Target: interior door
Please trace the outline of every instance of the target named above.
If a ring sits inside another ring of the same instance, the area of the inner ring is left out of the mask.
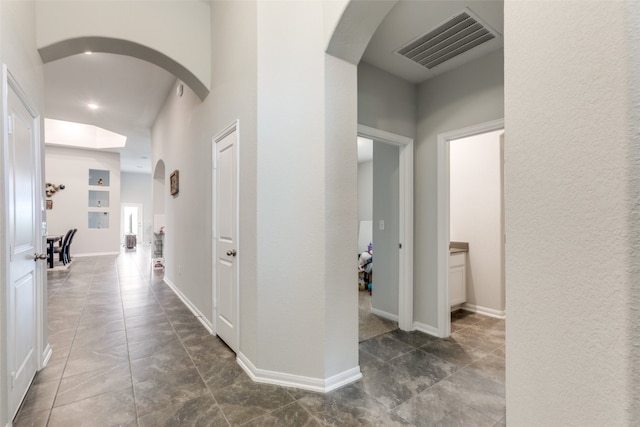
[[[23,102],[13,86],[9,83],[7,98],[7,124],[6,128],[7,152],[7,177],[8,203],[9,284],[7,305],[8,347],[7,360],[9,377],[8,392],[10,416],[15,414],[30,385],[38,367],[37,324],[38,291],[42,285],[41,270],[44,260],[37,256],[42,246],[41,216],[38,206],[41,186],[38,182],[39,142],[38,117]]]
[[[237,227],[238,201],[237,184],[238,180],[237,151],[237,130],[234,125],[229,132],[223,133],[221,137],[215,139],[215,206],[215,254],[216,322],[216,334],[227,343],[232,350],[237,351],[238,341],[238,250],[237,239],[238,231]]]

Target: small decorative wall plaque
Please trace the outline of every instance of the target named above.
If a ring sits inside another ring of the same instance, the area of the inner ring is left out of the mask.
[[[170,175],[170,194],[172,195],[176,195],[179,191],[179,172],[178,170],[174,170]]]

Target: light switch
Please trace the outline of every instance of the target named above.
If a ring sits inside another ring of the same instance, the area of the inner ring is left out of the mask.
[[[384,220],[379,220],[379,230],[384,230],[385,226]]]

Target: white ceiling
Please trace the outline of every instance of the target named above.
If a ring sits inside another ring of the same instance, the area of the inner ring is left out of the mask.
[[[90,55],[80,54],[54,61],[44,65],[45,79],[45,116],[49,118],[93,125],[126,136],[127,142],[124,148],[110,151],[119,151],[121,155],[121,169],[128,172],[151,173],[150,146],[150,130],[176,78],[166,71],[148,62],[131,57],[113,54],[95,53]],[[88,103],[98,104],[99,108],[92,110],[87,107]]]
[[[368,63],[413,83],[420,83],[430,78],[464,64],[503,47],[503,37],[499,37],[483,44],[430,70],[412,62],[395,53],[397,49],[436,28],[467,7],[486,24],[502,35],[503,31],[503,1],[461,1],[401,0],[388,14],[378,28],[371,40],[363,56],[362,60]]]
[[[151,173],[150,146],[150,129],[176,78],[166,71],[148,62],[131,57],[111,54],[95,53],[90,55],[80,54],[44,64],[45,78],[45,116],[49,118],[94,125],[127,137],[126,147],[118,150],[121,154],[121,167],[122,171]],[[374,35],[363,57],[364,61],[413,83],[420,83],[434,76],[502,47],[503,39],[499,37],[478,47],[431,70],[426,69],[393,52],[400,47],[435,28],[452,16],[467,7],[486,23],[499,33],[503,34],[503,1],[461,1],[401,0],[385,18]],[[97,104],[100,108],[92,110],[87,107],[88,102]]]

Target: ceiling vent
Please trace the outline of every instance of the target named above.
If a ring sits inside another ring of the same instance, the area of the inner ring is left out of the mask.
[[[497,37],[498,33],[483,22],[468,9],[465,9],[435,29],[405,45],[395,52],[426,68],[431,69],[471,49]]]

